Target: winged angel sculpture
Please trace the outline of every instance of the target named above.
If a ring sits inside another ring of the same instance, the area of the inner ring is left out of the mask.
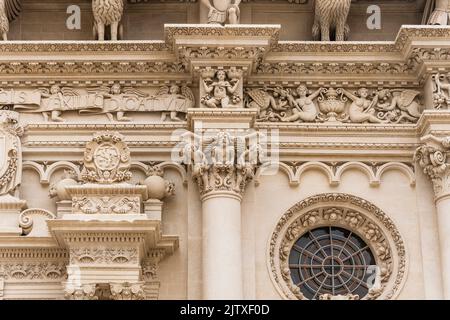
[[[9,23],[16,19],[20,13],[21,9],[21,0],[0,0],[0,30],[4,41],[8,41],[7,35],[9,31]]]

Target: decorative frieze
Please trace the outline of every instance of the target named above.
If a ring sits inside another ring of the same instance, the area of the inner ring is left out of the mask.
[[[281,122],[323,122],[378,123],[416,123],[420,116],[422,107],[419,100],[421,93],[415,90],[401,89],[390,89],[370,90],[366,88],[360,88],[355,91],[342,88],[320,88],[311,92],[305,85],[301,85],[296,89],[277,87],[268,87],[246,90],[244,102],[247,108],[258,108],[258,121]]]
[[[97,248],[95,247],[87,247],[83,248],[76,247],[69,249],[70,257],[70,263],[74,265],[105,264],[138,264],[138,251],[136,248],[126,247],[121,248],[119,247]]]
[[[22,281],[39,280],[61,280],[65,279],[66,275],[66,264],[63,262],[56,262],[41,260],[43,261],[34,261],[26,262],[18,261],[14,262],[0,263],[0,277],[7,281],[12,280]]]
[[[83,90],[76,90],[69,87],[62,87],[58,85],[52,85],[49,89],[43,88],[36,90],[29,89],[13,90],[3,90],[0,95],[0,103],[12,105],[14,110],[26,113],[41,113],[46,121],[62,122],[66,120],[60,116],[65,112],[76,111],[81,116],[107,115],[110,121],[128,122],[132,120],[126,113],[133,112],[145,113],[162,112],[161,120],[181,121],[179,114],[186,114],[188,109],[194,106],[195,99],[191,89],[184,85],[180,86],[176,84],[160,87],[157,93],[151,94],[129,87],[122,87],[118,82],[112,85],[94,88],[87,88]]]

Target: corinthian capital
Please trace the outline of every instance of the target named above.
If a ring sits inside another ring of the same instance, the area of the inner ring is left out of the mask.
[[[142,281],[138,283],[110,283],[111,297],[112,300],[145,300],[145,293],[143,288],[144,284]]]
[[[65,294],[65,299],[68,300],[98,300],[98,297],[95,295],[96,291],[96,284],[87,284],[76,286],[70,283],[66,283]]]
[[[183,150],[184,163],[189,165],[191,169],[193,179],[198,183],[200,194],[204,196],[213,192],[224,191],[233,193],[242,196],[249,181],[253,179],[256,167],[258,166],[259,158],[260,146],[258,142],[258,134],[243,136],[234,136],[227,132],[221,131],[205,144],[197,139],[186,144]]]
[[[422,138],[423,145],[418,148],[415,153],[415,159],[422,168],[424,172],[432,181],[436,199],[446,195],[450,195],[450,164],[448,158],[448,154],[450,150],[450,137],[438,138],[431,135],[428,135]]]

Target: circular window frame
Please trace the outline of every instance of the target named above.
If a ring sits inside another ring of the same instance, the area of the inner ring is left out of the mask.
[[[349,194],[333,193],[327,193],[312,196],[295,204],[281,216],[269,240],[268,251],[268,267],[271,280],[282,298],[293,300],[306,300],[298,287],[292,282],[289,267],[289,255],[293,245],[303,234],[316,228],[333,226],[346,229],[356,234],[364,240],[370,248],[380,269],[381,276],[377,278],[377,285],[361,300],[387,300],[396,298],[404,284],[408,268],[407,261],[407,252],[405,244],[394,222],[378,207],[366,200]]]

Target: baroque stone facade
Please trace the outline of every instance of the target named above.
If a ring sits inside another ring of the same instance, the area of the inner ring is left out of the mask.
[[[445,272],[450,266],[450,168],[450,30],[448,26],[449,1],[400,0],[376,1],[381,13],[381,29],[369,29],[371,0],[262,1],[217,0],[187,1],[82,0],[70,15],[68,1],[0,0],[0,31],[4,40],[0,45],[0,299],[137,300],[176,299],[278,299],[331,300],[450,299],[450,278]]]

